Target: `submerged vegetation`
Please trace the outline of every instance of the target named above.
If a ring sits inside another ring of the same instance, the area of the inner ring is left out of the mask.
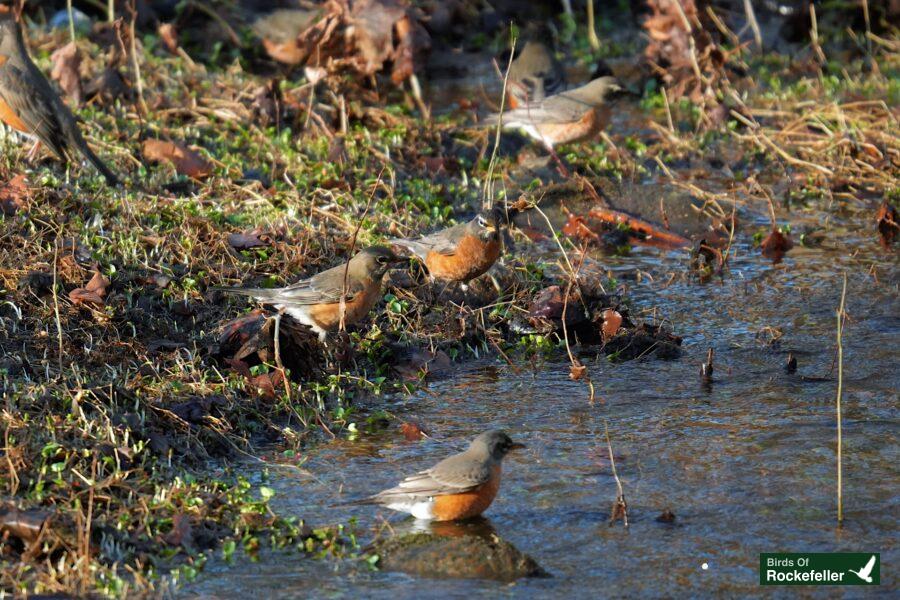
[[[125,9],[113,26],[96,19],[91,33],[76,36],[77,61],[66,64],[53,52],[69,43],[68,21],[56,29],[40,26],[58,3],[25,3],[26,38],[41,71],[54,72],[90,143],[126,183],[112,188],[87,165],[64,169],[49,155],[29,163],[28,147],[11,134],[0,140],[0,377],[3,391],[0,464],[0,588],[8,592],[125,595],[165,591],[195,577],[209,557],[283,546],[314,556],[362,554],[352,524],[312,524],[272,510],[266,483],[252,485],[232,468],[237,461],[261,462],[261,448],[278,449],[266,458],[269,468],[303,471],[303,449],[333,437],[400,426],[380,402],[384,396],[410,394],[457,363],[486,356],[515,365],[551,356],[572,358],[571,378],[591,383],[572,347],[616,360],[678,357],[684,333],[651,306],[634,306],[597,253],[625,256],[639,245],[664,253],[685,249],[672,276],[702,284],[725,277],[737,243],[760,247],[759,261],[780,260],[794,247],[818,244],[847,210],[872,212],[872,231],[892,253],[898,200],[900,55],[896,29],[848,30],[838,23],[854,6],[819,15],[818,38],[783,46],[800,52],[755,50],[736,37],[734,23],[709,24],[702,56],[641,67],[644,49],[633,47],[640,20],[618,34],[612,20],[629,18],[627,9],[599,13],[600,48],[594,48],[581,19],[558,18],[560,46],[571,65],[592,71],[605,59],[628,92],[600,138],[558,148],[571,174],[565,178],[541,148],[504,133],[493,159],[494,131],[475,127],[486,110],[498,107],[502,81],[495,76],[462,94],[445,93],[437,75],[452,68],[421,67],[416,45],[416,78],[395,76],[404,56],[400,42],[377,75],[270,59],[246,9],[233,2],[180,2],[177,12],[142,21]],[[370,317],[320,345],[304,327],[284,316],[276,326],[271,313],[211,289],[217,286],[278,287],[339,264],[361,248],[448,227],[497,202],[511,219],[501,261],[467,288],[432,282],[414,259],[391,272]],[[432,62],[459,46],[486,64],[510,44],[508,26],[439,31],[432,22]],[[811,205],[833,209],[834,219],[815,231],[795,231],[791,215]],[[653,2],[653,27],[679,27],[663,19],[665,2]],[[319,38],[320,48],[335,52],[333,38]],[[73,3],[89,13],[98,3]]]

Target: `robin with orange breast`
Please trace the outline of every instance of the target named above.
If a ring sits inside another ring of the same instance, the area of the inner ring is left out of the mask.
[[[359,252],[346,263],[332,268],[284,288],[269,289],[213,288],[224,292],[251,297],[286,313],[318,334],[320,341],[325,341],[328,332],[338,329],[341,322],[341,299],[344,295],[344,324],[349,325],[362,320],[380,298],[383,277],[393,264],[405,260],[383,246],[373,246]]]
[[[609,106],[605,103],[611,94],[621,89],[614,77],[600,77],[580,87],[555,94],[540,101],[532,101],[502,114],[502,125],[504,129],[520,130],[530,137],[542,143],[552,152],[555,146],[587,139],[599,133],[609,120]],[[496,125],[501,119],[501,114],[492,114],[483,123],[488,126]]]
[[[439,280],[447,282],[461,282],[465,288],[466,283],[488,271],[500,255],[501,246],[500,235],[500,210],[496,209],[489,212],[479,214],[469,221],[417,239],[392,239],[392,243],[409,250],[424,263],[432,280]]]
[[[514,443],[504,431],[488,431],[477,436],[465,451],[442,460],[433,467],[403,480],[400,484],[361,501],[355,504],[377,504],[396,511],[409,513],[417,519],[440,521],[462,520],[479,516],[491,505],[499,490],[501,479],[501,467],[504,457],[513,449],[524,448],[523,444]]]
[[[41,143],[46,146],[65,164],[77,149],[105,178],[110,185],[118,185],[118,179],[90,149],[81,134],[72,113],[29,57],[20,28],[11,12],[0,13],[0,118],[7,126],[37,140],[28,157],[32,157]]]

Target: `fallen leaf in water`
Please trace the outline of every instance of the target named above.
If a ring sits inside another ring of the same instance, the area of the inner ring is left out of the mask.
[[[75,42],[71,42],[55,50],[51,56],[51,60],[53,64],[51,72],[51,79],[58,82],[61,88],[67,95],[75,100],[76,104],[80,104],[83,98],[83,92],[79,72],[81,61],[81,55]]]
[[[627,527],[627,504],[623,496],[619,496],[614,503],[611,511],[609,523],[611,525],[616,521],[621,519]]]
[[[780,262],[786,252],[793,248],[793,243],[790,237],[777,228],[773,228],[770,234],[762,241],[761,246],[762,253],[765,257],[770,258],[776,263]]]
[[[0,209],[4,215],[10,217],[16,214],[17,211],[25,207],[30,197],[30,190],[27,184],[25,173],[20,173],[8,181],[0,185]]]
[[[94,271],[94,275],[91,279],[84,287],[76,288],[69,292],[68,296],[75,306],[83,304],[94,304],[100,306],[104,305],[104,298],[106,294],[107,288],[110,284],[109,280],[102,275],[99,271]]]
[[[189,148],[180,142],[176,142],[153,139],[149,139],[144,142],[142,149],[143,155],[147,160],[157,162],[167,162],[172,163],[178,173],[195,179],[204,179],[212,173],[212,165],[196,151]]]
[[[170,23],[160,23],[158,30],[159,37],[162,42],[164,47],[171,53],[177,55],[179,47],[178,38],[178,34],[174,24]]]
[[[586,366],[581,364],[576,358],[570,368],[569,378],[574,381],[578,381],[582,379],[586,376],[587,371]]]
[[[603,320],[603,324],[601,330],[603,341],[605,343],[614,337],[618,332],[623,322],[623,317],[619,312],[613,309],[606,309],[601,314]]]
[[[404,437],[408,441],[417,441],[427,437],[427,436],[419,424],[412,422],[405,422],[400,425],[400,430]]]
[[[876,220],[879,233],[881,237],[881,245],[886,248],[892,244],[900,231],[900,219],[898,219],[898,214],[894,207],[885,200],[880,207],[876,216]]]

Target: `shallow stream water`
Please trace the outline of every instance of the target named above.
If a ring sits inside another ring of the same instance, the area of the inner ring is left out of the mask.
[[[486,516],[493,533],[534,558],[553,577],[519,580],[512,584],[481,580],[434,580],[367,569],[365,565],[305,559],[294,553],[265,552],[258,562],[243,561],[231,566],[213,560],[188,595],[210,597],[255,594],[260,597],[544,597],[548,596],[655,597],[752,594],[896,597],[900,468],[897,358],[900,321],[897,257],[876,244],[871,211],[861,206],[845,210],[820,247],[793,249],[781,265],[773,265],[748,246],[738,246],[725,279],[702,285],[685,276],[686,256],[644,249],[626,257],[602,257],[603,264],[625,285],[633,315],[664,318],[683,339],[683,356],[676,360],[645,359],[616,364],[588,352],[582,353],[598,394],[591,404],[585,383],[570,381],[564,355],[536,365],[522,361],[513,368],[493,356],[461,365],[453,375],[410,397],[389,398],[385,407],[400,419],[423,423],[431,439],[407,443],[395,428],[351,441],[340,439],[317,447],[304,466],[315,479],[274,471],[269,476],[278,509],[316,524],[343,522],[356,516],[363,539],[388,521],[396,535],[410,530],[413,524],[397,514],[367,506],[340,506],[335,503],[376,492],[460,449],[479,431],[502,427],[529,447],[507,458],[501,492]],[[760,551],[881,551],[883,584],[878,588],[760,588],[758,570]],[[843,427],[845,524],[836,528],[835,319],[844,272],[848,273],[844,362]],[[628,506],[629,525],[607,523],[616,492],[603,431],[607,426]],[[821,225],[826,213],[813,209],[790,214],[792,226]],[[698,374],[709,347],[715,350],[714,381],[705,385]],[[789,351],[798,358],[798,373],[787,374],[784,367]],[[677,515],[674,524],[657,522],[656,517],[667,507]],[[259,482],[260,471],[247,467],[249,477]]]

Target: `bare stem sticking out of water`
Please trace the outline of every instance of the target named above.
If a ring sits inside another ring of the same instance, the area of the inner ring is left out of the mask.
[[[613,452],[611,446],[611,442],[608,430],[608,422],[604,419],[604,428],[611,468],[617,487],[617,495],[611,512],[609,524],[612,525],[617,519],[621,518],[625,527],[628,527],[627,510],[627,504],[625,500],[623,486],[617,474]]]
[[[837,517],[838,525],[842,526],[843,518],[842,485],[842,410],[841,406],[842,396],[843,352],[843,334],[844,312],[847,284],[847,277],[845,272],[843,280],[843,286],[839,308],[836,314],[837,318],[837,347],[838,377],[836,403],[837,435]]]

